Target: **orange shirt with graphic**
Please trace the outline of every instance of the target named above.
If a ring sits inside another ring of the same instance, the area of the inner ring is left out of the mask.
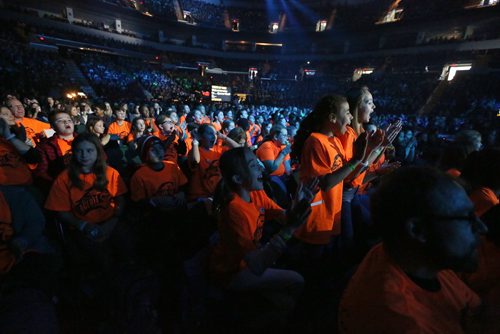
[[[481,302],[478,296],[451,270],[443,270],[438,273],[438,277],[441,287],[439,291],[431,292],[422,288],[411,280],[400,267],[393,262],[386,253],[382,244],[378,244],[366,256],[351,279],[341,301],[339,311],[339,321],[340,333],[351,334],[368,332],[373,334],[396,333],[464,333],[462,326],[470,316],[478,310]]]
[[[257,150],[256,154],[258,158],[262,161],[272,161],[276,160],[279,154],[286,146],[282,145],[279,146],[272,140],[264,142]],[[277,169],[269,175],[276,176],[280,176],[286,173],[285,161],[290,161],[290,155],[288,154],[283,160]]]
[[[106,167],[106,176],[108,183],[104,190],[99,190],[94,187],[94,183],[96,179],[96,175],[92,173],[86,174],[80,174],[80,178],[83,182],[83,189],[72,186],[69,177],[68,170],[63,171],[57,178],[53,184],[45,204],[45,208],[49,210],[61,212],[70,212],[77,218],[90,223],[99,223],[108,220],[114,215],[115,209],[115,198],[127,192],[126,186],[118,172],[110,167]]]
[[[473,191],[469,196],[474,205],[475,210],[475,214],[480,217],[490,209],[500,203],[499,199],[494,192],[490,189],[485,187],[481,187]]]
[[[127,121],[123,121],[123,122],[120,126],[116,120],[109,125],[108,132],[108,134],[113,135],[117,135],[122,140],[126,139],[129,134],[131,131],[132,127],[131,123]]]
[[[220,240],[213,250],[210,259],[210,273],[213,279],[220,283],[227,284],[235,273],[246,267],[244,259],[245,254],[254,250],[260,246],[264,222],[270,219],[284,220],[285,215],[285,211],[270,199],[263,190],[250,192],[251,201],[247,202],[237,195],[233,193],[233,198],[220,214],[218,224],[218,228],[220,235]]]
[[[0,138],[0,185],[27,185],[32,183],[32,176],[31,172],[21,156],[14,146],[8,141],[3,138]]]
[[[343,186],[343,182],[340,182],[327,191],[322,190],[317,193],[312,203],[312,212],[306,224],[297,229],[295,233],[295,237],[305,242],[313,244],[327,244],[331,236],[340,234],[341,223],[340,225]],[[313,132],[305,142],[301,156],[301,180],[306,181],[314,177],[321,177],[336,171],[343,166],[342,157],[344,153],[341,142],[335,137],[329,137],[323,134]]]
[[[11,211],[9,206],[5,198],[0,191],[0,256],[0,274],[7,273],[14,265],[16,261],[15,255],[11,251],[8,243],[14,235],[14,230],[12,226],[12,220]]]
[[[219,160],[223,152],[223,148],[216,145],[210,150],[207,150],[199,146],[200,158],[200,162],[194,166],[190,166],[192,171],[191,179],[189,185],[188,200],[195,200],[199,198],[211,197],[215,191],[217,185],[221,178],[221,173],[219,167]]]
[[[134,201],[139,201],[151,198],[157,196],[172,196],[178,193],[179,187],[187,183],[187,179],[176,163],[168,161],[163,161],[163,169],[160,171],[156,171],[147,166],[141,166],[134,174],[131,179],[130,187],[131,189],[131,199]]]
[[[27,138],[32,140],[35,144],[39,142],[40,138],[43,137],[42,134],[44,130],[52,129],[49,123],[47,123],[40,121],[36,119],[24,117],[22,120],[16,120],[16,124],[21,124],[24,126],[26,133]]]

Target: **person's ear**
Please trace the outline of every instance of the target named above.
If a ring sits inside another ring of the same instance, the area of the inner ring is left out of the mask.
[[[421,243],[426,243],[427,241],[427,230],[425,227],[424,221],[423,220],[419,218],[414,217],[406,220],[404,224],[404,229],[406,233],[409,238]]]
[[[336,123],[336,114],[334,113],[330,113],[329,116],[329,121],[333,123]]]
[[[241,176],[239,175],[233,175],[231,179],[232,179],[233,183],[237,184],[238,185],[243,185],[243,180]]]

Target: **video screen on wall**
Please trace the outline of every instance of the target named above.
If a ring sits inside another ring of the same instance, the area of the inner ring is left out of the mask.
[[[212,101],[221,102],[230,102],[231,100],[231,89],[230,87],[222,86],[212,85],[211,90],[211,99]]]

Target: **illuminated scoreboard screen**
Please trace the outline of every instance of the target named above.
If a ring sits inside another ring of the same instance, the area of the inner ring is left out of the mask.
[[[212,85],[211,90],[211,99],[212,101],[221,102],[230,102],[231,100],[231,88],[229,87]]]

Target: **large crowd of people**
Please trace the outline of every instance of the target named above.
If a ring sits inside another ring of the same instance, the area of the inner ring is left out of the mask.
[[[0,333],[297,333],[496,333],[500,325],[500,134],[500,80],[494,59],[499,53],[449,52],[311,62],[275,60],[259,62],[167,53],[150,60],[79,50],[61,53],[43,51],[27,45],[29,26],[0,28],[0,323]],[[220,7],[192,0],[179,1],[198,20],[208,23],[222,20]],[[438,80],[444,65],[465,60],[473,62],[472,72],[458,72],[452,81]],[[66,69],[74,63],[97,96],[69,94],[80,87]],[[226,70],[245,72],[255,66],[260,74],[252,79],[246,74],[213,74],[197,66],[200,59]],[[172,1],[147,0],[141,4],[165,16],[174,15]],[[232,88],[230,101],[216,102],[209,97],[212,84]],[[410,1],[404,3],[420,14],[422,2]],[[305,68],[316,69],[316,76],[306,76]],[[373,69],[372,74],[360,75],[359,69]]]

